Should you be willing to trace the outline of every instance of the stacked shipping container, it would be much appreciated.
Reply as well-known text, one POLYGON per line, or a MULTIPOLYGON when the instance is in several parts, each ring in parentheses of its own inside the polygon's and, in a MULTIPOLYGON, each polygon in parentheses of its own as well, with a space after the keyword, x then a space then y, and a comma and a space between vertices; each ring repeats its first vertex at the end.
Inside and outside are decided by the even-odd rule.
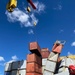
POLYGON ((18 61, 10 63, 6 63, 5 68, 5 75, 25 75, 26 73, 26 60, 21 60, 23 61, 18 61))
POLYGON ((55 43, 52 49, 52 51, 49 56, 46 62, 45 69, 44 67, 43 75, 54 75, 56 69, 57 61, 58 63, 58 58, 61 52, 63 45, 59 43, 55 43))
POLYGON ((29 49, 32 53, 27 55, 27 66, 25 67, 27 67, 26 71, 26 75, 42 75, 42 64, 41 51, 40 47, 37 42, 33 42, 29 44, 29 49))

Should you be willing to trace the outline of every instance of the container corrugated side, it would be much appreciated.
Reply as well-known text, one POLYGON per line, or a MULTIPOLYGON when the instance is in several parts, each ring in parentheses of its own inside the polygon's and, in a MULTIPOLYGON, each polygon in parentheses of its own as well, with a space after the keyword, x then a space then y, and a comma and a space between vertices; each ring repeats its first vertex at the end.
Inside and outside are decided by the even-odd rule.
POLYGON ((17 70, 13 70, 11 73, 11 75, 19 75, 19 71, 17 70))
POLYGON ((26 75, 26 70, 19 70, 19 75, 26 75))
POLYGON ((43 59, 42 60, 42 66, 46 65, 47 59, 47 58, 43 59))
POLYGON ((41 66, 38 64, 34 62, 30 62, 32 63, 27 63, 26 73, 27 72, 33 72, 42 73, 42 66, 41 66))
POLYGON ((19 69, 26 69, 26 60, 22 60, 21 62, 20 60, 19 69))
POLYGON ((69 67, 69 65, 74 65, 74 63, 72 59, 71 58, 67 58, 65 62, 67 67, 69 67))
POLYGON ((34 53, 39 56, 41 56, 41 49, 38 43, 36 42, 31 42, 29 45, 29 50, 33 53, 34 53))
POLYGON ((5 66, 5 71, 11 71, 11 69, 12 63, 6 63, 5 66))
POLYGON ((19 68, 19 61, 15 61, 17 62, 13 62, 12 65, 12 70, 15 70, 19 68))
POLYGON ((27 57, 27 63, 34 62, 39 63, 37 64, 42 65, 42 58, 38 56, 34 53, 30 54, 28 54, 27 57))
POLYGON ((57 62, 59 54, 58 53, 53 56, 51 57, 48 57, 48 60, 56 61, 57 62))
POLYGON ((65 71, 68 71, 68 68, 62 67, 58 69, 58 73, 65 71))
POLYGON ((61 68, 61 66, 65 66, 69 67, 69 65, 74 65, 74 61, 72 59, 65 57, 67 58, 62 59, 60 66, 61 68))
POLYGON ((45 70, 52 71, 50 72, 55 72, 56 66, 56 62, 50 61, 48 59, 45 67, 45 70))
POLYGON ((45 70, 43 73, 43 75, 55 75, 53 73, 45 70))

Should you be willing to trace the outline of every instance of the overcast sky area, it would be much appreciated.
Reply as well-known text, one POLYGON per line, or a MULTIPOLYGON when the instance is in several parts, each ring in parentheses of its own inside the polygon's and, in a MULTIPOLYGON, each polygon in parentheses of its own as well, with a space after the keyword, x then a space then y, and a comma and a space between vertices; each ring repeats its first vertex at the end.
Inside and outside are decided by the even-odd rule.
POLYGON ((29 5, 27 1, 25 0, 18 0, 18 4, 17 6, 12 13, 10 13, 6 10, 6 6, 8 2, 8 0, 1 0, 0 3, 1 3, 0 6, 0 75, 4 75, 4 66, 6 62, 10 62, 18 60, 26 60, 26 55, 30 53, 29 50, 29 43, 35 41, 37 41, 39 44, 41 48, 49 48, 50 52, 52 48, 55 41, 58 40, 65 40, 66 42, 62 50, 61 55, 62 56, 66 56, 71 54, 75 54, 75 7, 75 0, 32 0, 34 3, 36 7, 36 10, 34 10, 31 6, 31 11, 29 14, 26 10, 27 6, 29 5), (36 26, 34 26, 34 21, 36 24, 36 26))

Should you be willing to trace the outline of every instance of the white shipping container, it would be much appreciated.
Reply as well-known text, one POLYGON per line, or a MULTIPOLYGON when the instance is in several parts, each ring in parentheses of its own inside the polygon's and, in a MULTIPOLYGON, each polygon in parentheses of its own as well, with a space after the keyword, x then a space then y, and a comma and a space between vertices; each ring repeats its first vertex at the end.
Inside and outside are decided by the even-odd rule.
POLYGON ((75 59, 72 59, 74 63, 75 66, 75 59))
POLYGON ((26 75, 26 70, 19 70, 19 75, 26 75))
POLYGON ((5 66, 5 71, 11 71, 11 69, 12 63, 6 63, 5 66))
POLYGON ((58 73, 65 71, 68 71, 68 68, 62 67, 60 69, 59 67, 58 73))
POLYGON ((48 57, 49 58, 53 57, 56 53, 52 52, 51 52, 48 57))
POLYGON ((70 75, 69 71, 63 71, 63 72, 56 74, 53 75, 70 75))
POLYGON ((51 57, 48 57, 48 60, 57 61, 59 54, 56 54, 51 57))
POLYGON ((22 60, 21 62, 20 60, 19 69, 26 69, 26 60, 22 60))
POLYGON ((47 61, 47 58, 43 59, 42 60, 42 65, 45 66, 47 61))
POLYGON ((56 62, 50 61, 48 59, 45 67, 45 70, 52 71, 50 72, 55 72, 56 66, 56 62))
POLYGON ((74 63, 72 59, 71 58, 67 58, 65 62, 67 67, 69 67, 69 65, 74 65, 74 63))
POLYGON ((55 75, 53 73, 45 70, 43 73, 43 75, 55 75))
POLYGON ((19 61, 15 61, 17 62, 13 62, 12 65, 12 70, 15 70, 19 68, 19 61))
POLYGON ((74 65, 74 61, 70 58, 65 57, 61 62, 60 67, 62 66, 66 66, 69 67, 69 65, 74 65))
POLYGON ((63 58, 59 67, 64 66, 66 65, 65 60, 66 62, 66 58, 64 58, 64 60, 63 58))

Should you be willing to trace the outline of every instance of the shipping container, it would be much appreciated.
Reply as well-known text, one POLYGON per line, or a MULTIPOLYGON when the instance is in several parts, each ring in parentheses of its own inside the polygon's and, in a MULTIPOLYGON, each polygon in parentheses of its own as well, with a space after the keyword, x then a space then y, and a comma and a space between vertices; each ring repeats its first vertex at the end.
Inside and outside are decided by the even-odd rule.
POLYGON ((38 64, 34 62, 30 62, 32 63, 27 63, 26 72, 33 72, 42 73, 42 66, 41 66, 38 64))
POLYGON ((4 72, 4 75, 11 75, 11 72, 4 72))
POLYGON ((68 71, 64 71, 60 73, 54 74, 55 75, 70 75, 69 70, 68 71))
POLYGON ((41 56, 41 49, 37 42, 31 42, 29 45, 29 50, 33 53, 34 53, 39 56, 41 56))
POLYGON ((48 58, 48 57, 50 53, 49 51, 41 51, 41 54, 42 58, 48 58))
POLYGON ((53 52, 51 52, 48 58, 48 60, 51 60, 57 62, 59 55, 57 52, 56 54, 53 52))
POLYGON ((67 67, 71 66, 69 65, 74 65, 75 64, 73 60, 71 58, 67 58, 65 62, 67 67))
POLYGON ((19 69, 26 69, 26 60, 23 60, 19 62, 20 64, 19 65, 19 69))
POLYGON ((54 75, 54 73, 50 72, 45 70, 43 73, 43 75, 54 75))
POLYGON ((56 62, 51 61, 47 60, 47 62, 45 66, 45 69, 43 70, 49 70, 47 71, 55 72, 56 66, 56 62))
POLYGON ((58 73, 65 71, 68 71, 69 69, 65 67, 62 67, 58 69, 58 73))
POLYGON ((40 65, 42 65, 42 58, 38 56, 34 53, 32 54, 28 54, 27 57, 27 63, 31 62, 35 62, 39 64, 40 65))
POLYGON ((69 58, 65 57, 66 58, 62 59, 60 66, 60 67, 63 66, 69 67, 69 65, 74 65, 75 64, 73 60, 69 58))
POLYGON ((48 57, 49 58, 50 58, 57 54, 56 52, 51 52, 48 57))
POLYGON ((16 61, 12 63, 12 70, 17 70, 19 67, 19 63, 20 65, 19 61, 16 61))
POLYGON ((43 59, 42 60, 42 66, 45 66, 47 61, 47 58, 43 59))
POLYGON ((63 45, 61 44, 54 49, 52 51, 57 53, 61 53, 61 51, 63 47, 63 45))
POLYGON ((5 66, 5 71, 11 71, 11 69, 12 63, 6 63, 5 66))
POLYGON ((26 75, 26 70, 19 70, 19 75, 26 75))
POLYGON ((19 75, 19 70, 12 70, 11 75, 19 75))

